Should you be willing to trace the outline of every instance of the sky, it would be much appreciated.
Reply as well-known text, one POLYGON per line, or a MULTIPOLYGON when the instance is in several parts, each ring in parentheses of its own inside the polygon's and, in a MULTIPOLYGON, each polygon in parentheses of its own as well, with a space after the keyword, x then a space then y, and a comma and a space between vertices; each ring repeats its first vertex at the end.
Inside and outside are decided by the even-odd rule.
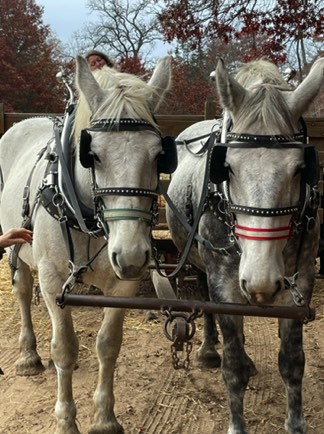
POLYGON ((86 0, 36 0, 37 4, 44 7, 43 20, 44 24, 50 25, 51 29, 63 43, 67 43, 71 38, 74 32, 82 29, 83 24, 92 19, 88 9, 86 9, 86 0))
MULTIPOLYGON (((82 29, 84 24, 90 21, 95 21, 95 15, 86 8, 86 0, 35 0, 36 4, 44 7, 43 20, 44 24, 49 25, 53 33, 65 44, 71 41, 74 32, 82 29)), ((160 42, 156 43, 154 52, 158 56, 163 56, 167 54, 171 46, 162 42, 160 42)))

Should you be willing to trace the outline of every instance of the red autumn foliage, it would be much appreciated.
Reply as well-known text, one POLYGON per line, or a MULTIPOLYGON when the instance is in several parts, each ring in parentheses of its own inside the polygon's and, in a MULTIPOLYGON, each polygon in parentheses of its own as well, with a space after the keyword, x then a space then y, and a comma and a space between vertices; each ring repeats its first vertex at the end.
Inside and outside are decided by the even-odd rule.
POLYGON ((238 40, 247 36, 252 36, 251 53, 240 60, 249 60, 264 56, 278 63, 285 61, 287 57, 287 41, 297 43, 301 40, 323 38, 322 24, 323 20, 323 8, 318 0, 278 0, 267 6, 263 3, 252 0, 213 0, 209 1, 185 0, 164 0, 166 8, 160 13, 159 18, 165 39, 170 42, 176 40, 184 44, 189 40, 193 49, 204 42, 208 43, 217 38, 227 44, 234 40, 238 40), (259 38, 266 42, 263 44, 257 44, 259 38))
POLYGON ((188 64, 174 60, 172 66, 172 86, 165 99, 165 102, 159 107, 158 112, 160 114, 172 114, 176 115, 189 114, 198 114, 200 115, 204 113, 205 103, 208 97, 211 97, 216 100, 217 96, 214 84, 208 80, 208 75, 206 78, 198 71, 194 69, 188 64))
POLYGON ((43 8, 39 6, 32 0, 20 0, 14 2, 10 0, 0 0, 0 69, 1 73, 0 86, 0 102, 4 102, 5 110, 20 112, 61 112, 64 107, 63 88, 56 78, 58 70, 58 62, 56 54, 57 42, 51 36, 49 27, 43 24, 42 20, 43 8))
POLYGON ((141 60, 141 58, 137 56, 129 57, 123 57, 125 56, 121 57, 117 63, 118 69, 122 72, 124 72, 140 76, 146 75, 147 71, 144 65, 141 60))

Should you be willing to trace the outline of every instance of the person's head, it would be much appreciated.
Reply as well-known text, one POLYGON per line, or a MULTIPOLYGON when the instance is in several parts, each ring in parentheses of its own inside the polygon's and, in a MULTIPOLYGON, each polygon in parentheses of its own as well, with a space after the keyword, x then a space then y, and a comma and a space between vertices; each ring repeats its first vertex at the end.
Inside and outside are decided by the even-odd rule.
POLYGON ((111 59, 105 54, 99 51, 95 50, 90 50, 85 56, 86 59, 89 65, 91 70, 93 71, 97 69, 101 69, 104 66, 113 67, 114 65, 111 59))

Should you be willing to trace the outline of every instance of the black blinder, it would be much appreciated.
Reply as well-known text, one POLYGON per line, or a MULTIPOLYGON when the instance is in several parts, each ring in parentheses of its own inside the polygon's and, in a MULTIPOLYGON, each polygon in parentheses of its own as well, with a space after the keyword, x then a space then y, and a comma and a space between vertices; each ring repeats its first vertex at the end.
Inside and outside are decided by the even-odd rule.
POLYGON ((177 150, 174 138, 170 136, 166 136, 162 138, 162 152, 159 154, 157 163, 158 167, 158 173, 172 174, 176 170, 178 163, 177 150))
POLYGON ((91 142, 92 138, 90 134, 87 130, 85 130, 85 129, 81 131, 80 142, 79 150, 79 154, 81 165, 85 168, 91 168, 94 164, 94 158, 98 161, 100 161, 98 157, 95 153, 92 152, 91 147, 91 142))
POLYGON ((312 187, 317 185, 319 181, 320 177, 320 164, 317 150, 315 146, 307 146, 304 151, 304 155, 305 169, 303 170, 302 177, 304 182, 312 187))
POLYGON ((229 168, 225 166, 226 155, 227 151, 227 146, 221 146, 215 145, 212 151, 210 169, 210 178, 211 182, 215 184, 219 184, 229 179, 229 168))

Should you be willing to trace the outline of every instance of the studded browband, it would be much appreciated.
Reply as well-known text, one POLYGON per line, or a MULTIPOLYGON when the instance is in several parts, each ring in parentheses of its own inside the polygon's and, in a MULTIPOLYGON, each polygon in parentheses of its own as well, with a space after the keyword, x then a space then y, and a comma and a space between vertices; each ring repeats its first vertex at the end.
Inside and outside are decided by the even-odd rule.
POLYGON ((87 131, 102 132, 106 132, 111 131, 115 132, 122 131, 139 131, 150 130, 159 135, 160 135, 158 128, 153 125, 149 122, 142 119, 120 118, 122 119, 111 119, 99 119, 91 121, 91 127, 86 129, 87 131))
POLYGON ((294 206, 282 208, 260 208, 252 207, 237 205, 230 203, 229 206, 229 210, 236 213, 240 214, 244 214, 262 217, 269 217, 280 216, 291 215, 296 213, 300 211, 300 206, 294 206))
POLYGON ((260 147, 262 143, 269 144, 274 144, 279 143, 277 144, 288 143, 294 143, 303 141, 304 137, 304 133, 302 132, 295 134, 291 136, 279 135, 258 135, 242 133, 228 133, 226 138, 230 140, 237 140, 243 142, 251 143, 253 148, 253 143, 258 147, 260 147))
POLYGON ((132 196, 140 196, 157 198, 158 194, 157 192, 149 189, 135 188, 121 187, 117 188, 111 188, 108 187, 104 188, 94 188, 93 191, 95 197, 107 195, 111 195, 132 196))

